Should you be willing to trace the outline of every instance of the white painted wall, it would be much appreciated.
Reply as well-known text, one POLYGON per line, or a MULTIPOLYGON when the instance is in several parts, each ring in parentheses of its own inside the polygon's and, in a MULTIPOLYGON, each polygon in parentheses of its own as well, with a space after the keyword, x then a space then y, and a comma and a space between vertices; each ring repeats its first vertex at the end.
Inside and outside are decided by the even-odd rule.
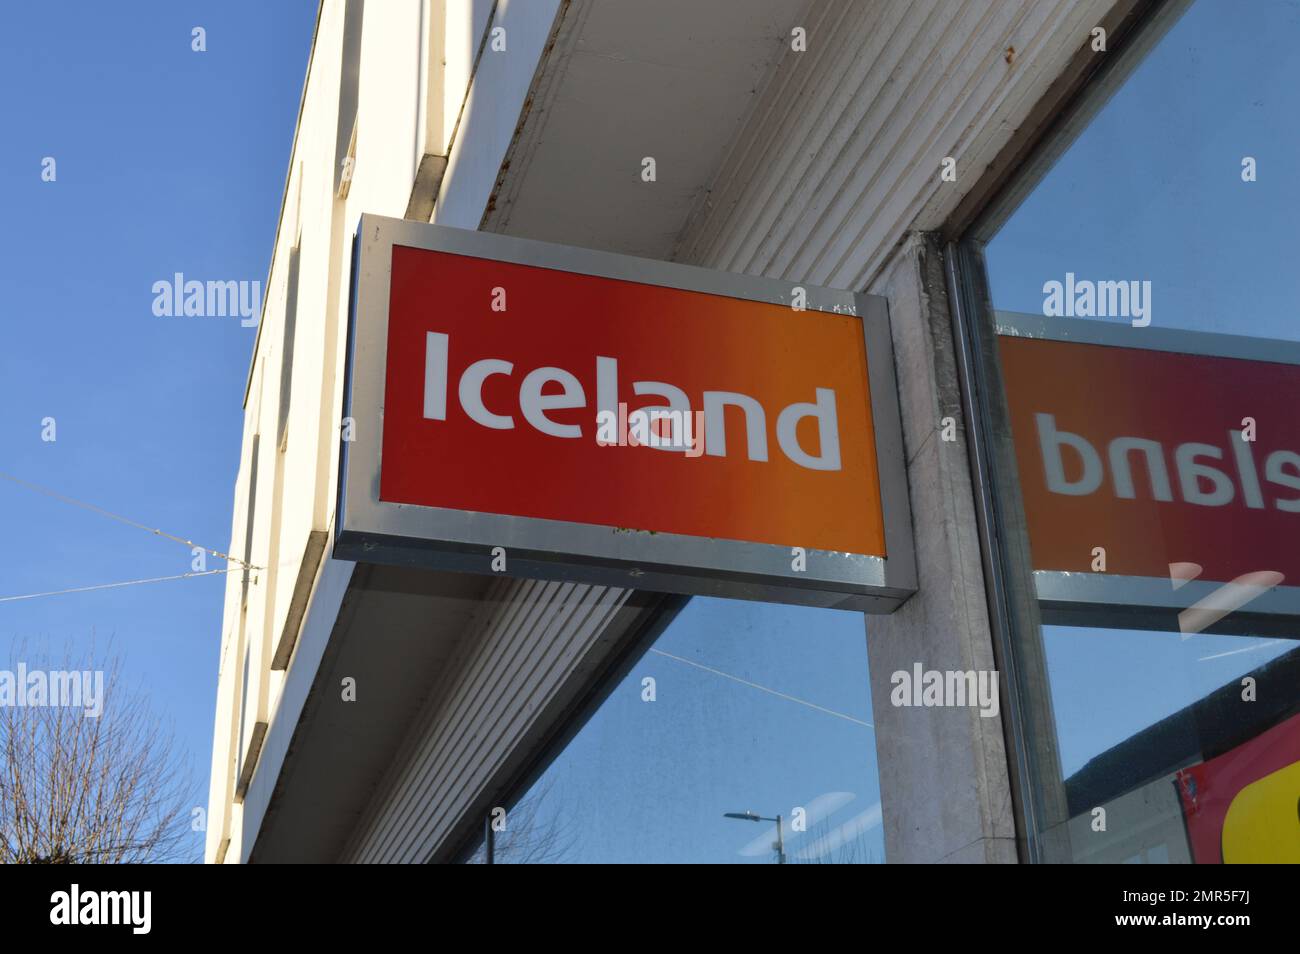
POLYGON ((323 0, 311 57, 245 404, 245 432, 232 521, 232 553, 242 553, 249 495, 253 435, 261 435, 251 562, 261 567, 250 586, 246 614, 240 611, 241 574, 231 573, 227 581, 205 856, 227 862, 246 861, 293 728, 350 578, 352 565, 326 559, 322 565, 288 672, 270 670, 271 656, 280 637, 310 531, 330 529, 333 519, 351 239, 362 211, 400 217, 406 209, 418 161, 429 144, 452 142, 452 167, 439 204, 439 221, 476 228, 554 17, 559 0, 500 0, 495 22, 506 27, 512 56, 477 57, 494 5, 492 0, 373 0, 365 5, 358 95, 356 161, 346 200, 334 196, 334 155, 338 130, 346 0, 323 0), (301 259, 290 406, 284 449, 275 447, 290 251, 299 241, 301 259), (241 712, 246 746, 254 723, 270 724, 252 784, 242 805, 234 800, 235 781, 247 752, 238 751, 241 712), (441 125, 429 128, 431 97, 443 101, 441 125), (242 692, 244 651, 253 659, 246 697, 242 692))

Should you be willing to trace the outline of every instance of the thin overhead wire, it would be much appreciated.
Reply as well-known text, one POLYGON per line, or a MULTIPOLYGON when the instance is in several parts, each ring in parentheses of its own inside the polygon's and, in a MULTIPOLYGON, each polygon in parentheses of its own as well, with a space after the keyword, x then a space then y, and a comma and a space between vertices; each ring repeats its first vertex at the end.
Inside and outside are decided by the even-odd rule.
POLYGON ((0 478, 65 503, 91 511, 153 534, 191 547, 200 549, 212 555, 236 564, 241 568, 251 570, 263 569, 221 551, 197 544, 192 541, 136 521, 93 504, 73 498, 29 481, 1 472, 0 478))
POLYGON ((649 652, 671 659, 778 697, 853 723, 875 729, 873 724, 857 718, 741 678, 731 674, 702 664, 686 658, 668 653, 652 647, 649 652))
POLYGON ((176 575, 116 582, 19 595, 0 597, 0 603, 28 600, 37 598, 131 586, 135 585, 222 574, 233 572, 243 568, 237 567, 228 567, 212 570, 191 572, 176 575))

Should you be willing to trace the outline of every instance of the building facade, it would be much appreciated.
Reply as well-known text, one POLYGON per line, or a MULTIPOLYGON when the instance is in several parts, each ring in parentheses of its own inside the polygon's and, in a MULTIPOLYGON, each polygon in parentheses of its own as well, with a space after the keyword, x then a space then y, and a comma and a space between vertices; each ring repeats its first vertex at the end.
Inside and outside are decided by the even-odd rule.
POLYGON ((231 552, 253 567, 227 583, 205 856, 209 862, 791 861, 992 862, 1300 860, 1294 812, 1300 769, 1294 530, 1300 519, 1298 286, 1282 226, 1300 191, 1283 170, 1300 137, 1287 107, 1300 75, 1295 4, 1258 4, 1244 17, 1220 0, 885 0, 325 0, 321 3, 244 403, 244 442, 234 497, 231 552), (362 215, 386 216, 874 295, 887 301, 916 571, 915 593, 888 615, 679 594, 493 572, 449 572, 336 558, 341 447, 360 420, 344 419, 355 241, 362 215))

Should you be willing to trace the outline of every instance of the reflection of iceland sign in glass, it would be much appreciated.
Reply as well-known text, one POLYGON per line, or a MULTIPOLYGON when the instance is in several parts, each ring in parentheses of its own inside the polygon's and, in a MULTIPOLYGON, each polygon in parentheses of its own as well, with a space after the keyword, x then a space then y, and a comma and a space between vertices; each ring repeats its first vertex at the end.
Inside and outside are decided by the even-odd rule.
POLYGON ((1177 614, 1184 632, 1209 628, 1232 612, 1261 614, 1300 613, 1300 419, 1294 408, 1300 389, 1300 344, 1152 328, 1137 331, 1100 322, 999 315, 999 351, 1016 448, 1020 482, 1039 597, 1051 612, 1093 614, 1110 606, 1177 614), (1098 569, 1096 550, 1104 550, 1104 571, 1098 569))
POLYGON ((888 611, 915 587, 911 535, 888 325, 882 299, 492 235, 366 216, 358 232, 345 416, 354 419, 353 440, 344 443, 336 553, 342 558, 491 572, 497 547, 509 574, 888 611))

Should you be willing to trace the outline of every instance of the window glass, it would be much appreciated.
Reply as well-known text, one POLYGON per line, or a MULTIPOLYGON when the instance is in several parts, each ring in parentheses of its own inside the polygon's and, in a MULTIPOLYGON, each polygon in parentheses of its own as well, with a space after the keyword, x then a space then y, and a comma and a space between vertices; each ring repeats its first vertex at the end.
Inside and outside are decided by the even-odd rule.
POLYGON ((1300 182, 1289 170, 1300 146, 1294 99, 1300 81, 1300 3, 1200 0, 1152 28, 1165 31, 1118 88, 1096 97, 1095 115, 982 248, 991 313, 984 316, 989 373, 1002 384, 990 421, 1010 587, 1036 595, 1013 610, 1036 831, 1046 860, 1134 862, 1300 861, 1295 799, 1300 782, 1300 553, 1294 545, 1300 526, 1300 270, 1295 267, 1294 226, 1300 182))
MULTIPOLYGON (((1300 179, 1290 169, 1300 150, 1295 94, 1300 77, 1300 3, 1272 1, 1251 5, 1249 16, 1232 0, 1198 0, 1170 28, 989 243, 986 253, 993 302, 997 310, 1043 314, 1044 283, 1074 274, 1077 280, 1138 280, 1151 283, 1151 326, 1300 341, 1300 268, 1296 268, 1295 220, 1300 204, 1300 179)), ((1092 319, 1120 325, 1121 319, 1094 315, 1092 319)))
MULTIPOLYGON (((623 677, 570 742, 508 811, 494 840, 494 863, 579 862, 696 862, 777 863, 777 815, 785 863, 865 863, 885 860, 868 679, 864 616, 859 613, 705 598, 692 599, 623 677)), ((485 860, 481 843, 471 861, 485 860)))

